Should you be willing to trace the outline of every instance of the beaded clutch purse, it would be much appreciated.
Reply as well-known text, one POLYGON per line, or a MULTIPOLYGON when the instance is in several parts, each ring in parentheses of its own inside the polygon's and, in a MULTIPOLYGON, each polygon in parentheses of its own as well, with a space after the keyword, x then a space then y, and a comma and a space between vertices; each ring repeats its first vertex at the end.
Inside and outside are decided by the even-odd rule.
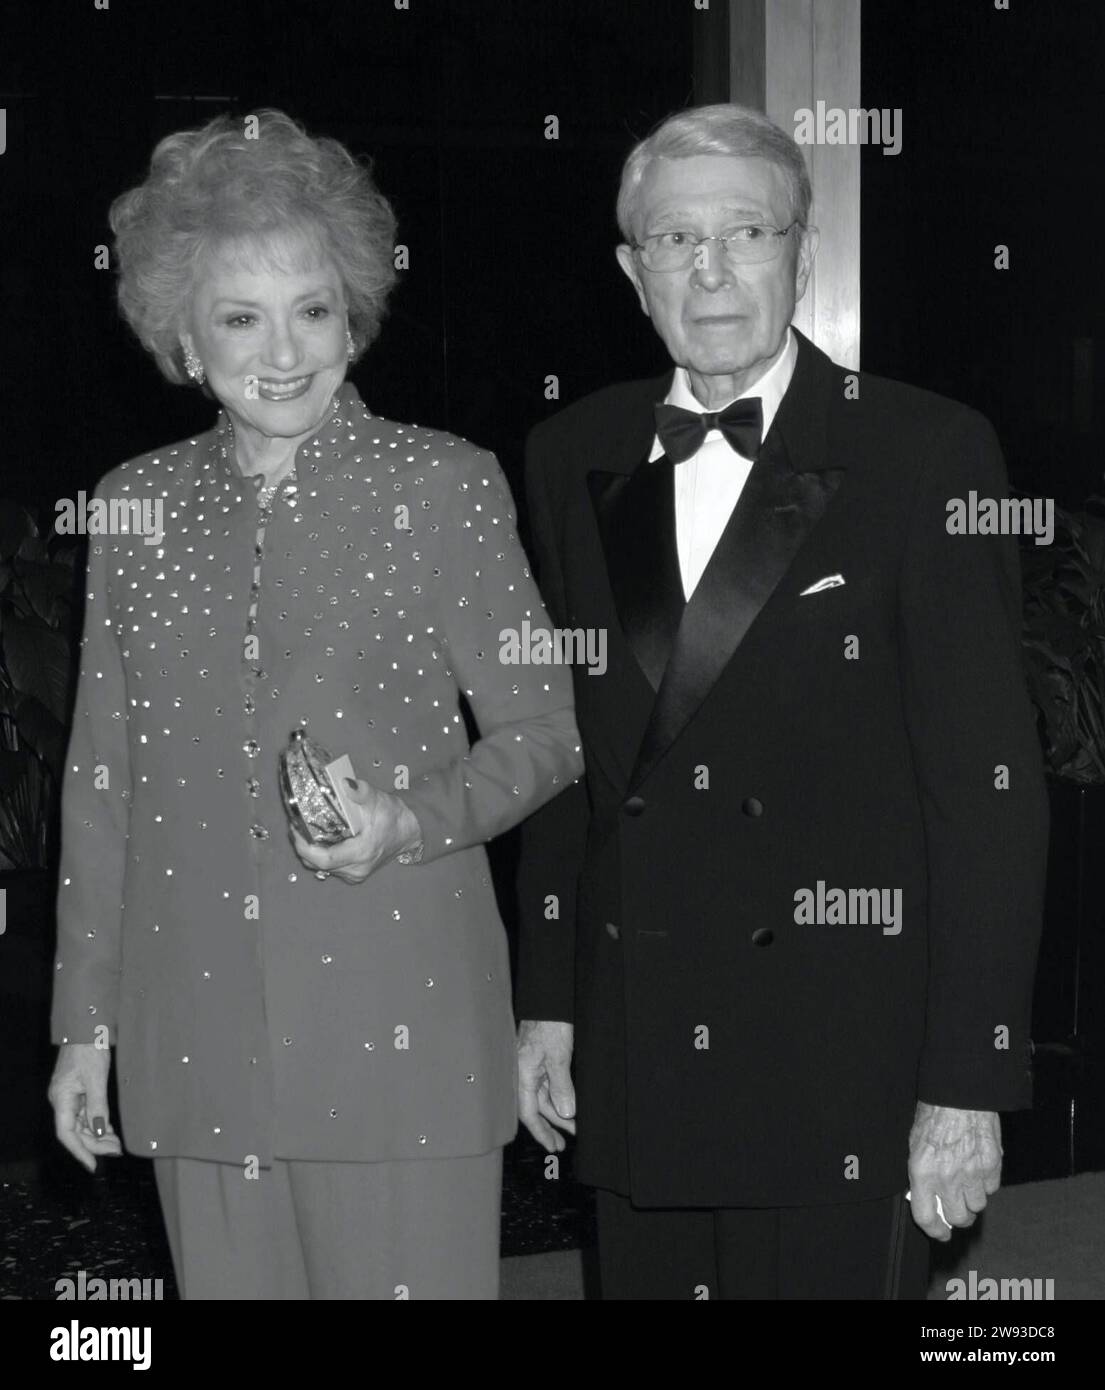
POLYGON ((328 752, 302 729, 295 729, 280 756, 279 783, 284 806, 292 824, 306 840, 314 844, 333 845, 353 836, 356 832, 347 815, 328 768, 332 761, 328 752))

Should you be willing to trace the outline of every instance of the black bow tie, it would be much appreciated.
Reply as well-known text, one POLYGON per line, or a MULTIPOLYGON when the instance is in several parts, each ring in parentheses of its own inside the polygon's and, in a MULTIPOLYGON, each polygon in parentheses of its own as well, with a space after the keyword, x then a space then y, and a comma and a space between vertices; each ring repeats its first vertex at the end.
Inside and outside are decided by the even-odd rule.
POLYGON ((719 429, 730 446, 745 458, 755 460, 762 441, 762 409, 760 397, 738 399, 720 412, 700 413, 665 403, 655 405, 656 432, 668 458, 677 465, 693 456, 702 445, 708 432, 713 429, 719 429))

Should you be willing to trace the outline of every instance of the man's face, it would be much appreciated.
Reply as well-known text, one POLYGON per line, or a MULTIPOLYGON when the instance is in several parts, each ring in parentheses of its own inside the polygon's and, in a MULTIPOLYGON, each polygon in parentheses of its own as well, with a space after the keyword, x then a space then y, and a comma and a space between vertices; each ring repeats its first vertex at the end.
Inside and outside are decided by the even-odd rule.
MULTIPOLYGON (((775 260, 737 265, 722 255, 719 242, 706 242, 698 249, 697 262, 675 272, 652 272, 642 265, 639 254, 627 245, 618 246, 618 261, 638 291, 643 311, 651 318, 674 363, 704 377, 734 377, 736 387, 758 375, 780 347, 796 303, 805 290, 817 244, 817 230, 795 228, 783 239, 775 260)), ((761 222, 782 229, 792 221, 787 180, 779 167, 763 158, 709 155, 657 159, 647 167, 639 194, 635 234, 638 240, 662 231, 684 230, 696 237, 716 235, 740 223, 761 222)))

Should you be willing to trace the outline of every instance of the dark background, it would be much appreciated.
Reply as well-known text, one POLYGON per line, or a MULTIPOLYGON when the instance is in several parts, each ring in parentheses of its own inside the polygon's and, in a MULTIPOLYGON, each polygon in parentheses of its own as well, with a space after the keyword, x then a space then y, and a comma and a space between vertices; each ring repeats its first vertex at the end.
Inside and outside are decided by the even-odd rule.
POLYGON ((913 4, 864 3, 862 37, 862 105, 904 108, 904 147, 897 157, 862 151, 862 366, 967 402, 991 417, 1003 442, 1013 484, 1071 505, 1102 489, 1105 362, 1100 343, 1105 299, 1099 253, 1103 215, 1105 8, 1098 0, 1013 0, 1010 12, 996 12, 990 0, 923 0, 913 4), (1010 270, 994 270, 994 246, 1010 247, 1010 270), (1085 355, 1086 367, 1075 370, 1076 355, 1085 355))
MULTIPOLYGON (((111 197, 141 181, 156 139, 218 113, 276 106, 374 159, 379 184, 394 202, 410 257, 382 337, 354 374, 365 400, 380 414, 448 428, 494 449, 516 485, 525 431, 560 404, 544 397, 545 376, 557 374, 563 403, 613 380, 662 370, 665 356, 614 261, 614 198, 623 155, 665 113, 717 96, 725 39, 724 3, 702 13, 688 0, 413 0, 405 12, 388 0, 330 0, 231 5, 224 0, 114 0, 101 12, 88 0, 10 0, 0 21, 0 104, 8 108, 8 150, 0 159, 0 415, 4 493, 47 504, 92 484, 120 460, 208 427, 210 402, 162 381, 115 313, 112 272, 92 269, 111 197), (543 138, 547 114, 559 116, 560 140, 543 138)), ((1076 502, 1101 484, 1103 364, 1089 355, 1101 312, 1101 67, 1105 52, 1105 7, 1096 0, 1016 0, 1008 14, 984 0, 929 0, 909 5, 864 5, 862 105, 903 108, 904 150, 895 158, 864 148, 862 244, 863 366, 976 404, 997 424, 1015 484, 1076 502), (993 269, 995 244, 1010 245, 1011 270, 993 269)))

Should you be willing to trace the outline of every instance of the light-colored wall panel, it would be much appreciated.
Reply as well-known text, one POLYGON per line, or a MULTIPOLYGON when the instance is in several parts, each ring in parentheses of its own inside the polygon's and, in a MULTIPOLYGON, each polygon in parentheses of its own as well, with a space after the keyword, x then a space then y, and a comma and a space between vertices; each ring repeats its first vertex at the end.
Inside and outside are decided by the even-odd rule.
MULTIPOLYGON (((731 100, 763 108, 777 124, 794 134, 796 112, 803 109, 816 111, 818 102, 846 110, 860 107, 860 0, 729 0, 731 100)), ((795 324, 839 363, 856 368, 860 361, 860 150, 858 145, 807 144, 803 147, 814 190, 812 219, 821 231, 821 244, 810 285, 795 314, 795 324)))

